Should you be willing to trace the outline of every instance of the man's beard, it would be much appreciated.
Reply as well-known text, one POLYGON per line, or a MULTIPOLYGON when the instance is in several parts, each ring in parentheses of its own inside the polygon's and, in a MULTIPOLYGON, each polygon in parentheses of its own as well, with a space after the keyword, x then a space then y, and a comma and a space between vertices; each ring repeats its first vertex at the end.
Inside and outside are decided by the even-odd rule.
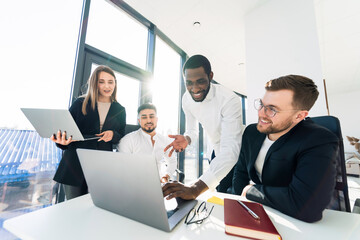
POLYGON ((156 125, 155 127, 149 128, 143 128, 142 126, 142 130, 148 133, 152 133, 156 128, 156 125))
MULTIPOLYGON (((273 134, 281 132, 287 129, 292 126, 293 122, 291 120, 287 120, 284 122, 280 124, 282 125, 276 126, 278 127, 271 125, 265 129, 263 129, 259 128, 259 123, 257 124, 257 128, 259 132, 266 134, 273 134)), ((260 119, 259 120, 260 122, 260 119)))

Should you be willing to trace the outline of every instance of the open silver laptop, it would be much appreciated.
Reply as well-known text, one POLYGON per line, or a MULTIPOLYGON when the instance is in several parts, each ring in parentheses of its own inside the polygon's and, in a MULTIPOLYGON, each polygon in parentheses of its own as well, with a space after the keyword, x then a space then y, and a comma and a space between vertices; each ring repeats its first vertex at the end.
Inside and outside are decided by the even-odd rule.
POLYGON ((21 110, 30 122, 41 137, 45 138, 49 138, 52 134, 56 134, 59 130, 66 131, 67 137, 72 136, 72 139, 82 141, 95 139, 99 139, 101 137, 93 136, 83 136, 75 122, 69 110, 63 109, 50 109, 28 108, 21 108, 21 110))
POLYGON ((190 201, 179 199, 165 200, 163 196, 158 170, 155 159, 151 155, 135 154, 128 154, 116 152, 82 149, 77 149, 78 156, 86 179, 91 197, 95 206, 99 207, 150 226, 169 232, 178 224, 197 203, 196 199, 190 201))

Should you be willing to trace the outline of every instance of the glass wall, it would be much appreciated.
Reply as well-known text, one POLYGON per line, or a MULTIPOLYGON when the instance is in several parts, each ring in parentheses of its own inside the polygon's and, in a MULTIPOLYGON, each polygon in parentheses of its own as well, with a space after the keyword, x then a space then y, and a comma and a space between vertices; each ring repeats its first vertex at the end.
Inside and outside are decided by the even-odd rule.
POLYGON ((55 188, 55 183, 52 179, 62 154, 61 150, 47 138, 42 138, 34 131, 32 126, 20 110, 21 107, 42 108, 56 108, 67 109, 69 105, 78 38, 83 4, 83 0, 65 0, 60 2, 43 0, 35 0, 31 1, 1 1, 0 6, 0 60, 1 72, 0 103, 1 107, 0 132, 0 239, 18 239, 1 228, 4 220, 53 203, 55 188))
POLYGON ((179 134, 179 100, 180 90, 181 62, 181 58, 179 54, 171 48, 162 40, 158 36, 156 38, 154 73, 151 85, 152 101, 157 108, 158 116, 158 131, 163 134, 179 134))
POLYGON ((209 162, 211 159, 212 152, 213 150, 209 143, 208 144, 208 140, 205 129, 203 132, 203 150, 202 154, 203 158, 203 172, 206 172, 208 170, 209 166, 209 162))
POLYGON ((185 184, 191 184, 194 180, 198 178, 199 168, 199 142, 193 142, 188 146, 185 151, 184 169, 185 175, 185 184))
POLYGON ((60 4, 44 0, 35 0, 33 1, 21 1, 21 8, 18 1, 7 1, 1 4, 0 11, 0 28, 1 32, 0 45, 0 54, 1 78, 0 97, 1 109, 0 128, 15 129, 34 129, 20 110, 21 107, 54 108, 68 108, 76 51, 83 0, 65 1, 60 4))
POLYGON ((144 69, 146 68, 147 54, 148 30, 146 27, 118 7, 107 1, 101 0, 91 0, 86 37, 86 43, 96 48, 101 50, 140 68, 144 69))
POLYGON ((137 123, 137 108, 138 110, 140 95, 139 97, 140 89, 140 84, 138 80, 120 73, 115 71, 115 73, 118 85, 117 90, 117 99, 119 103, 125 107, 126 111, 126 120, 127 124, 131 124, 136 125, 137 123))

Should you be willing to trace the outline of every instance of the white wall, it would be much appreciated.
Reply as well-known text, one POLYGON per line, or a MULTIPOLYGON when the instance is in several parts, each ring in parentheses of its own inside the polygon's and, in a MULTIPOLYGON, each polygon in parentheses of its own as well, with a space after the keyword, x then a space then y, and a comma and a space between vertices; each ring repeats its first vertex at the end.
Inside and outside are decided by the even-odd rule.
POLYGON ((346 137, 347 136, 353 137, 360 138, 360 129, 359 125, 360 113, 359 109, 360 109, 359 105, 360 101, 360 91, 353 91, 355 92, 350 92, 334 94, 328 95, 328 99, 330 114, 339 118, 341 126, 344 144, 345 151, 352 152, 356 149, 353 148, 355 147, 350 145, 346 137))
POLYGON ((318 37, 316 29, 314 5, 312 0, 294 0, 290 1, 278 0, 273 0, 265 3, 248 14, 245 19, 246 70, 247 78, 248 112, 247 110, 247 124, 257 122, 257 113, 253 106, 254 99, 262 97, 264 93, 264 86, 267 81, 284 75, 293 74, 303 75, 314 80, 318 87, 320 94, 316 103, 310 112, 310 116, 323 115, 327 114, 322 78, 320 52, 318 41, 318 37))

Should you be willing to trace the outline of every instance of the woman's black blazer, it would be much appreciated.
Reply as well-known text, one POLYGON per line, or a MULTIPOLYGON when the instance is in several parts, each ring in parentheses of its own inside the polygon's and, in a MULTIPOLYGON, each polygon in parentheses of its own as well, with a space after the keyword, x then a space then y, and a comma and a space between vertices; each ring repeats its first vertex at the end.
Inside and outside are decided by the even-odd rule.
MULTIPOLYGON (((54 178, 55 181, 61 183, 74 186, 82 186, 86 184, 84 176, 76 151, 77 148, 94 149, 112 151, 114 144, 118 144, 121 138, 124 136, 126 123, 126 115, 125 108, 117 102, 113 102, 110 107, 103 126, 102 132, 108 130, 112 130, 114 134, 112 140, 108 142, 93 140, 73 142, 67 146, 57 144, 58 147, 64 150, 63 155, 56 172, 54 178)), ((83 136, 91 136, 100 133, 100 120, 96 104, 95 110, 92 109, 89 102, 87 106, 87 113, 85 116, 82 112, 82 104, 85 98, 78 98, 72 105, 69 110, 73 117, 83 136)), ((62 129, 60 130, 64 131, 67 129, 62 129)))

